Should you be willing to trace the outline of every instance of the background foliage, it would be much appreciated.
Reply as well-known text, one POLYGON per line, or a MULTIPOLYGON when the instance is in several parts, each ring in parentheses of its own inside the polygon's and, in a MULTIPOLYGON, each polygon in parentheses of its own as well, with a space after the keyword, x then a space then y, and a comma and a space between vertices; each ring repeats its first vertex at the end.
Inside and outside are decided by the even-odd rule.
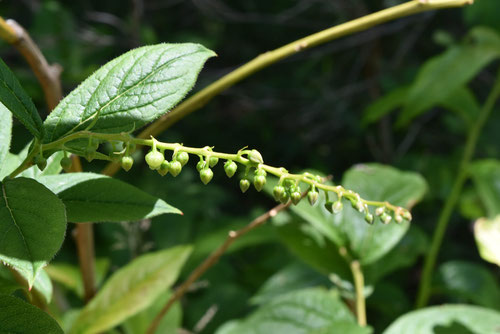
MULTIPOLYGON (((353 171, 344 173, 355 164, 369 162, 388 164, 400 169, 421 173, 429 187, 421 203, 412 210, 414 220, 401 241, 383 257, 383 266, 366 262, 368 321, 378 334, 398 316, 412 309, 421 269, 421 255, 426 251, 439 211, 451 188, 462 151, 469 122, 453 110, 453 103, 464 106, 463 100, 434 103, 418 108, 413 104, 399 109, 416 116, 404 126, 397 126, 402 114, 388 112, 401 106, 397 96, 407 96, 405 90, 378 109, 372 104, 388 93, 418 82, 426 69, 437 82, 431 92, 437 94, 456 82, 456 78, 436 72, 444 65, 426 62, 432 57, 460 48, 477 34, 481 38, 500 38, 500 2, 493 0, 478 0, 473 7, 426 13, 398 20, 299 54, 266 69, 223 93, 202 109, 186 118, 157 139, 164 141, 181 142, 190 146, 214 145, 218 150, 232 152, 246 145, 260 150, 269 164, 287 166, 292 172, 310 168, 334 175, 334 181, 348 180, 353 171), (374 110, 383 116, 370 123, 364 110, 374 110)), ((133 47, 164 42, 198 42, 215 51, 219 55, 207 63, 194 90, 199 89, 259 54, 306 35, 397 3, 391 0, 327 1, 185 1, 166 0, 56 1, 24 0, 0 3, 1 16, 14 18, 28 30, 50 62, 62 64, 63 91, 68 92, 103 64, 133 47)), ((342 296, 353 297, 349 271, 336 258, 339 244, 312 229, 298 206, 296 211, 278 216, 270 226, 265 226, 238 241, 182 301, 182 308, 173 309, 168 321, 195 332, 211 333, 224 324, 219 333, 244 333, 243 328, 259 320, 259 312, 235 325, 226 321, 246 317, 259 305, 299 296, 282 294, 304 288, 338 287, 342 296)), ((228 230, 240 227, 273 205, 272 199, 253 192, 241 195, 234 180, 225 181, 221 168, 207 187, 200 184, 195 168, 188 168, 177 178, 164 179, 138 163, 133 174, 121 173, 117 176, 181 209, 184 216, 166 215, 139 222, 96 225, 96 243, 100 277, 106 277, 141 254, 183 244, 193 244, 193 251, 180 274, 181 279, 225 238, 228 230)), ((498 267, 481 260, 474 241, 472 221, 480 217, 493 217, 500 204, 485 193, 487 185, 500 183, 499 174, 489 172, 484 162, 474 164, 474 182, 467 183, 446 235, 434 281, 432 303, 466 302, 499 310, 500 291, 498 267)), ((56 282, 53 306, 56 317, 64 317, 58 310, 83 307, 74 241, 69 237, 47 271, 56 282)), ((494 81, 498 55, 493 52, 488 59, 477 59, 477 69, 472 72, 474 58, 467 57, 453 73, 466 77, 473 98, 484 101, 494 81)), ((15 51, 4 43, 0 50, 0 55, 17 76, 40 110, 46 110, 42 92, 29 69, 15 51)), ((497 106, 482 132, 475 158, 500 159, 500 113, 497 106)), ((23 126, 15 120, 13 150, 19 152, 30 138, 23 126)), ((322 298, 325 305, 338 302, 338 296, 319 296, 314 288, 310 298, 322 298)), ((131 319, 127 328, 130 333, 140 332, 140 322, 147 320, 131 319)), ((94 162, 83 167, 87 171, 98 171, 104 166, 94 162)), ((389 328, 388 333, 397 333, 403 324, 389 328)), ((65 323, 71 323, 71 312, 65 312, 65 323)))

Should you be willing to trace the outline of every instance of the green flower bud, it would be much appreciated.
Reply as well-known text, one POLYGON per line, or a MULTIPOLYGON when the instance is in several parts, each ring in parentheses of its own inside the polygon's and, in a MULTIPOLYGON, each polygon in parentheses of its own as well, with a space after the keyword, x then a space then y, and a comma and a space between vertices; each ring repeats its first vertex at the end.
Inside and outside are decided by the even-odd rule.
POLYGON ((291 199, 293 204, 296 205, 299 203, 302 197, 301 193, 298 191, 294 191, 291 195, 291 199))
POLYGON ((266 183, 266 176, 260 175, 258 175, 254 177, 253 183, 256 190, 260 192, 263 188, 266 183))
POLYGON ((403 217, 399 214, 395 214, 394 218, 397 224, 398 223, 402 223, 403 221, 403 217))
POLYGON ((408 211, 404 211, 403 216, 404 219, 408 221, 411 221, 412 220, 412 216, 410 212, 408 211))
POLYGON ((379 207, 375 210, 375 212, 376 216, 380 216, 385 212, 386 208, 383 206, 379 207))
POLYGON ((155 170, 159 168, 165 159, 163 154, 161 152, 157 151, 150 151, 150 152, 146 154, 145 159, 150 168, 150 169, 155 170))
POLYGON ((361 213, 365 211, 365 207, 362 201, 360 200, 359 199, 356 203, 355 208, 357 211, 361 213))
POLYGON ((262 156, 258 150, 252 149, 248 154, 248 158, 250 161, 251 162, 255 164, 261 164, 263 163, 263 159, 262 156))
POLYGON ((180 174, 180 173, 182 169, 182 164, 178 161, 171 161, 169 164, 169 172, 175 177, 180 174))
POLYGON ((189 160, 189 154, 186 152, 181 152, 177 153, 175 160, 179 161, 181 163, 182 167, 186 165, 189 160))
POLYGON ((90 162, 94 159, 96 154, 96 150, 95 147, 89 146, 85 149, 85 157, 88 162, 90 162))
POLYGON ((130 156, 123 156, 121 159, 121 166, 124 170, 128 172, 132 167, 134 162, 132 157, 130 156))
POLYGON ((157 171, 161 176, 163 176, 167 175, 170 169, 170 163, 166 160, 164 160, 157 171))
POLYGON ((373 224, 374 218, 374 216, 370 213, 366 213, 365 218, 364 216, 365 221, 369 224, 373 224))
POLYGON ((286 204, 289 201, 290 197, 290 193, 286 191, 284 191, 281 195, 279 199, 279 200, 282 204, 286 204))
POLYGON ((210 167, 214 167, 216 164, 217 166, 217 164, 219 160, 219 158, 212 156, 209 159, 209 165, 210 167))
POLYGON ((196 168, 198 172, 202 172, 200 171, 205 168, 206 162, 202 160, 201 160, 197 163, 196 168))
POLYGON ((340 198, 339 200, 335 201, 332 206, 332 213, 336 214, 343 210, 343 204, 340 198))
POLYGON ((71 170, 72 165, 72 161, 70 157, 63 157, 60 162, 61 167, 62 167, 65 172, 70 172, 71 170))
POLYGON ((311 206, 312 206, 317 202, 319 195, 318 191, 312 190, 308 192, 308 200, 311 206))
POLYGON ((47 160, 41 155, 38 155, 34 157, 34 164, 36 164, 38 168, 42 171, 46 168, 47 164, 47 160))
POLYGON ((209 183, 213 177, 213 173, 211 169, 209 168, 207 168, 200 171, 200 178, 201 180, 205 185, 209 183))
POLYGON ((250 181, 247 179, 241 179, 240 182, 240 188, 243 193, 244 193, 249 189, 250 185, 250 181))
POLYGON ((285 192, 286 192, 284 187, 279 185, 277 186, 275 186, 273 190, 273 194, 274 198, 278 201, 280 201, 280 200, 285 192))
POLYGON ((391 222, 392 218, 391 216, 384 212, 384 213, 381 214, 380 218, 382 223, 385 224, 389 224, 391 222))
POLYGON ((230 178, 236 173, 237 169, 237 165, 234 161, 230 160, 229 160, 225 163, 224 168, 225 172, 228 177, 230 178))

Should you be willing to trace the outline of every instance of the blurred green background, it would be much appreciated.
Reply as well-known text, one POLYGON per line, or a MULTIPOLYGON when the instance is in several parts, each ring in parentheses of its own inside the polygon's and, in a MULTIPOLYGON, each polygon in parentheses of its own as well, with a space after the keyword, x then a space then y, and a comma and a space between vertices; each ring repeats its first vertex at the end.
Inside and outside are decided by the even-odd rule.
MULTIPOLYGON (((395 88, 412 83, 425 61, 460 42, 474 26, 486 26, 500 33, 500 0, 477 0, 475 5, 468 8, 425 13, 397 20, 295 55, 254 75, 226 91, 164 133, 159 139, 197 147, 209 145, 222 152, 235 152, 244 146, 259 149, 267 164, 285 167, 292 171, 314 169, 333 176, 337 182, 346 170, 357 163, 378 162, 421 173, 428 182, 431 190, 413 212, 419 230, 430 236, 440 208, 450 190, 465 140, 464 128, 455 115, 435 106, 403 128, 394 127, 396 116, 391 114, 366 127, 361 124, 363 112, 373 102, 395 88)), ((198 90, 262 53, 323 29, 399 3, 394 0, 301 0, 297 1, 149 0, 70 0, 64 1, 19 0, 12 2, 0 2, 0 13, 5 18, 13 18, 28 30, 49 61, 61 64, 63 89, 66 94, 107 61, 137 46, 157 43, 198 42, 215 51, 219 56, 208 61, 194 90, 198 90)), ((199 182, 192 158, 190 165, 178 178, 161 177, 142 164, 134 165, 134 173, 120 172, 117 176, 165 199, 185 213, 182 217, 164 216, 138 223, 102 224, 96 226, 97 257, 111 259, 111 272, 144 252, 185 243, 195 243, 195 253, 184 270, 184 276, 223 240, 228 230, 242 226, 275 204, 273 200, 254 191, 241 195, 236 180, 226 180, 221 165, 216 167, 214 180, 206 187, 199 182)), ((273 274, 298 260, 280 240, 272 226, 265 226, 243 239, 209 272, 184 301, 183 327, 192 329, 211 306, 216 305, 218 310, 201 333, 211 333, 227 320, 244 316, 253 307, 248 301, 273 274)), ((481 263, 498 282, 499 270, 480 261, 471 231, 471 219, 482 215, 483 209, 473 188, 469 184, 457 213, 453 216, 440 260, 458 259, 481 263)), ((422 263, 415 259, 410 266, 393 273, 384 280, 389 291, 397 281, 399 288, 393 300, 376 294, 367 301, 374 328, 383 328, 396 316, 411 307, 422 263)), ((47 112, 41 89, 26 63, 12 47, 2 41, 0 56, 12 68, 43 114, 47 112)), ((475 157, 500 159, 500 114, 497 108, 484 129, 475 157)), ((468 85, 482 102, 493 83, 496 68, 491 65, 483 69, 468 85)), ((55 260, 77 262, 73 238, 67 238, 64 247, 55 260)), ((307 267, 301 285, 331 284, 327 278, 307 267)), ((13 148, 18 151, 28 142, 29 134, 16 123, 13 148)), ((84 163, 84 170, 98 171, 105 165, 84 163)), ((436 301, 456 301, 451 296, 441 296, 436 301)))

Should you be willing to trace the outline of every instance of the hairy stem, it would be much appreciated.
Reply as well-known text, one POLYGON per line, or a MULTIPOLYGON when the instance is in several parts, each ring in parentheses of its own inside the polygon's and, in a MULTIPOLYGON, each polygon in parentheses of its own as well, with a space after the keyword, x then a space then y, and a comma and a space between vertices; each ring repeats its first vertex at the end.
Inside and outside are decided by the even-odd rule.
POLYGON ((191 285, 212 266, 217 263, 219 259, 225 252, 237 239, 256 228, 262 225, 271 218, 275 216, 280 212, 288 208, 291 204, 291 202, 285 204, 281 204, 255 219, 242 229, 235 231, 230 231, 225 241, 215 250, 199 265, 194 269, 186 280, 178 287, 162 309, 156 316, 150 325, 146 333, 147 334, 154 334, 162 319, 167 313, 174 303, 180 299, 186 292, 191 285))
POLYGON ((457 175, 450 194, 447 199, 441 212, 434 232, 430 249, 426 256, 416 302, 416 307, 421 308, 427 305, 430 295, 433 272, 441 245, 452 213, 460 196, 463 186, 468 177, 468 171, 470 162, 473 157, 478 139, 483 127, 500 95, 500 70, 499 72, 496 81, 484 105, 478 118, 469 133, 464 151, 459 167, 457 175))
POLYGON ((350 266, 355 286, 356 300, 356 314, 359 326, 367 326, 366 310, 364 292, 364 277, 360 263, 356 260, 350 261, 350 266))
MULTIPOLYGON (((184 117, 206 105, 213 97, 247 77, 283 59, 291 56, 301 51, 317 46, 344 36, 368 29, 374 26, 399 18, 426 11, 444 8, 459 7, 472 3, 473 0, 433 0, 421 1, 413 0, 407 2, 333 27, 308 36, 271 51, 262 54, 216 81, 180 104, 144 130, 137 136, 141 138, 147 138, 158 135, 184 117)), ((107 175, 113 175, 120 169, 117 163, 107 165, 103 173, 107 175)))

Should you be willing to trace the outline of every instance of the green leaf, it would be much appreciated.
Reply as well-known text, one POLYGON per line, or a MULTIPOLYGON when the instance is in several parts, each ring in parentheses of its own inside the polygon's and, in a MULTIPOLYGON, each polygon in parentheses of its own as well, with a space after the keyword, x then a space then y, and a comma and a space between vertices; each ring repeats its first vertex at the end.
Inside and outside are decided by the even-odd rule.
POLYGON ((12 267, 22 275, 28 282, 32 286, 39 271, 49 262, 59 249, 63 241, 66 228, 66 218, 64 205, 55 194, 39 183, 32 179, 24 178, 17 178, 13 179, 5 179, 0 185, 1 190, 0 211, 0 234, 3 238, 0 244, 0 260, 12 267))
POLYGON ((42 269, 37 276, 35 281, 31 290, 30 290, 24 285, 19 282, 17 282, 13 274, 18 272, 12 272, 5 266, 0 265, 0 294, 10 294, 17 290, 23 290, 33 298, 40 304, 48 305, 52 299, 53 288, 52 283, 46 272, 42 269), (8 290, 2 290, 2 284, 3 288, 7 288, 8 290), (11 289, 11 293, 7 291, 11 289))
POLYGON ((200 45, 188 43, 184 44, 163 44, 141 47, 130 51, 111 61, 98 70, 65 98, 48 117, 44 123, 46 134, 43 142, 47 143, 58 139, 73 132, 86 129, 102 133, 116 133, 135 130, 154 120, 174 107, 188 92, 192 88, 201 69, 206 60, 216 54, 200 45))
POLYGON ((176 247, 140 256, 124 267, 119 270, 110 277, 100 291, 82 311, 69 333, 98 333, 108 330, 121 323, 126 319, 149 307, 159 296, 175 282, 184 263, 191 252, 191 247, 187 246, 176 247))
MULTIPOLYGON (((151 306, 128 319, 124 322, 123 327, 126 334, 145 334, 155 317, 166 304, 171 295, 171 291, 166 291, 154 301, 151 306)), ((169 311, 162 319, 155 333, 161 334, 162 333, 176 333, 177 329, 182 326, 182 309, 180 303, 176 301, 169 311)))
POLYGON ((408 87, 399 87, 380 98, 371 104, 364 110, 362 120, 362 125, 365 126, 377 121, 384 116, 393 111, 397 108, 401 107, 404 103, 408 93, 409 89, 408 87))
POLYGON ((350 311, 335 292, 317 288, 312 288, 293 292, 283 295, 262 306, 243 321, 233 324, 230 329, 221 329, 216 333, 233 334, 261 334, 276 333, 299 334, 312 334, 319 330, 347 322, 356 325, 354 317, 350 311))
POLYGON ((46 313, 34 306, 27 303, 16 297, 5 295, 0 295, 0 333, 13 333, 34 334, 38 334, 42 333, 47 334, 63 334, 62 330, 54 319, 53 319, 46 313))
POLYGON ((6 155, 9 153, 12 131, 12 116, 8 109, 0 102, 0 170, 2 169, 6 155))
POLYGON ((487 65, 500 56, 500 37, 495 31, 485 28, 474 28, 463 43, 452 47, 443 53, 429 60, 423 65, 409 91, 404 108, 398 118, 396 126, 405 126, 414 118, 435 105, 445 97, 452 93, 458 88, 463 86, 474 77, 487 65))
POLYGON ((363 269, 365 276, 365 281, 373 283, 377 282, 389 274, 396 270, 409 267, 415 264, 419 256, 423 255, 427 252, 429 244, 428 238, 422 230, 416 224, 410 224, 410 227, 408 231, 395 247, 390 250, 387 254, 377 261, 364 266, 363 269))
POLYGON ((162 200, 148 194, 137 188, 122 181, 102 175, 90 173, 70 173, 60 175, 44 176, 37 179, 43 184, 56 193, 66 206, 68 221, 75 222, 112 222, 131 221, 154 217, 166 213, 182 214, 179 210, 171 206, 162 200))
POLYGON ((0 58, 0 101, 36 138, 41 139, 43 134, 42 129, 42 121, 35 106, 30 98, 23 89, 17 79, 4 62, 0 58))
POLYGON ((484 307, 499 309, 500 305, 500 289, 497 280, 487 268, 483 265, 475 263, 463 261, 451 261, 441 264, 437 271, 437 280, 436 288, 438 293, 441 292, 446 294, 452 298, 461 298, 484 307))
POLYGON ((20 176, 31 178, 38 179, 42 176, 55 175, 59 174, 62 170, 60 163, 61 159, 65 156, 63 151, 58 151, 50 156, 47 160, 47 165, 42 172, 37 166, 33 166, 22 172, 20 176))
MULTIPOLYGON (((392 204, 408 208, 412 207, 421 200, 427 189, 426 181, 418 174, 411 172, 402 172, 394 168, 377 164, 358 165, 346 172, 342 181, 343 186, 360 194, 362 198, 378 201, 387 201, 392 204)), ((330 216, 330 222, 342 237, 342 243, 338 246, 346 246, 351 253, 364 265, 374 262, 386 254, 399 242, 406 232, 409 226, 408 221, 400 224, 393 222, 387 225, 382 224, 378 219, 372 226, 366 223, 363 216, 349 205, 344 205, 342 212, 338 214, 330 216)), ((318 209, 326 211, 321 204, 318 209)))
POLYGON ((489 262, 494 263, 500 266, 500 214, 495 218, 490 220, 490 219, 483 218, 476 221, 474 225, 474 234, 477 246, 479 250, 480 256, 485 260, 489 262))
POLYGON ((471 176, 473 180, 480 198, 486 209, 487 215, 490 218, 494 218, 495 216, 500 214, 500 161, 496 160, 480 160, 482 161, 477 161, 471 164, 470 169, 471 176))
POLYGON ((344 321, 339 321, 332 325, 316 330, 309 332, 309 334, 330 334, 334 333, 351 334, 369 334, 373 333, 372 327, 361 327, 355 323, 344 321))
POLYGON ((477 306, 465 305, 442 305, 427 308, 405 314, 399 318, 382 333, 385 334, 396 334, 407 333, 430 334, 442 333, 455 334, 459 333, 476 334, 494 333, 498 332, 498 327, 500 323, 500 313, 496 311, 477 306))

